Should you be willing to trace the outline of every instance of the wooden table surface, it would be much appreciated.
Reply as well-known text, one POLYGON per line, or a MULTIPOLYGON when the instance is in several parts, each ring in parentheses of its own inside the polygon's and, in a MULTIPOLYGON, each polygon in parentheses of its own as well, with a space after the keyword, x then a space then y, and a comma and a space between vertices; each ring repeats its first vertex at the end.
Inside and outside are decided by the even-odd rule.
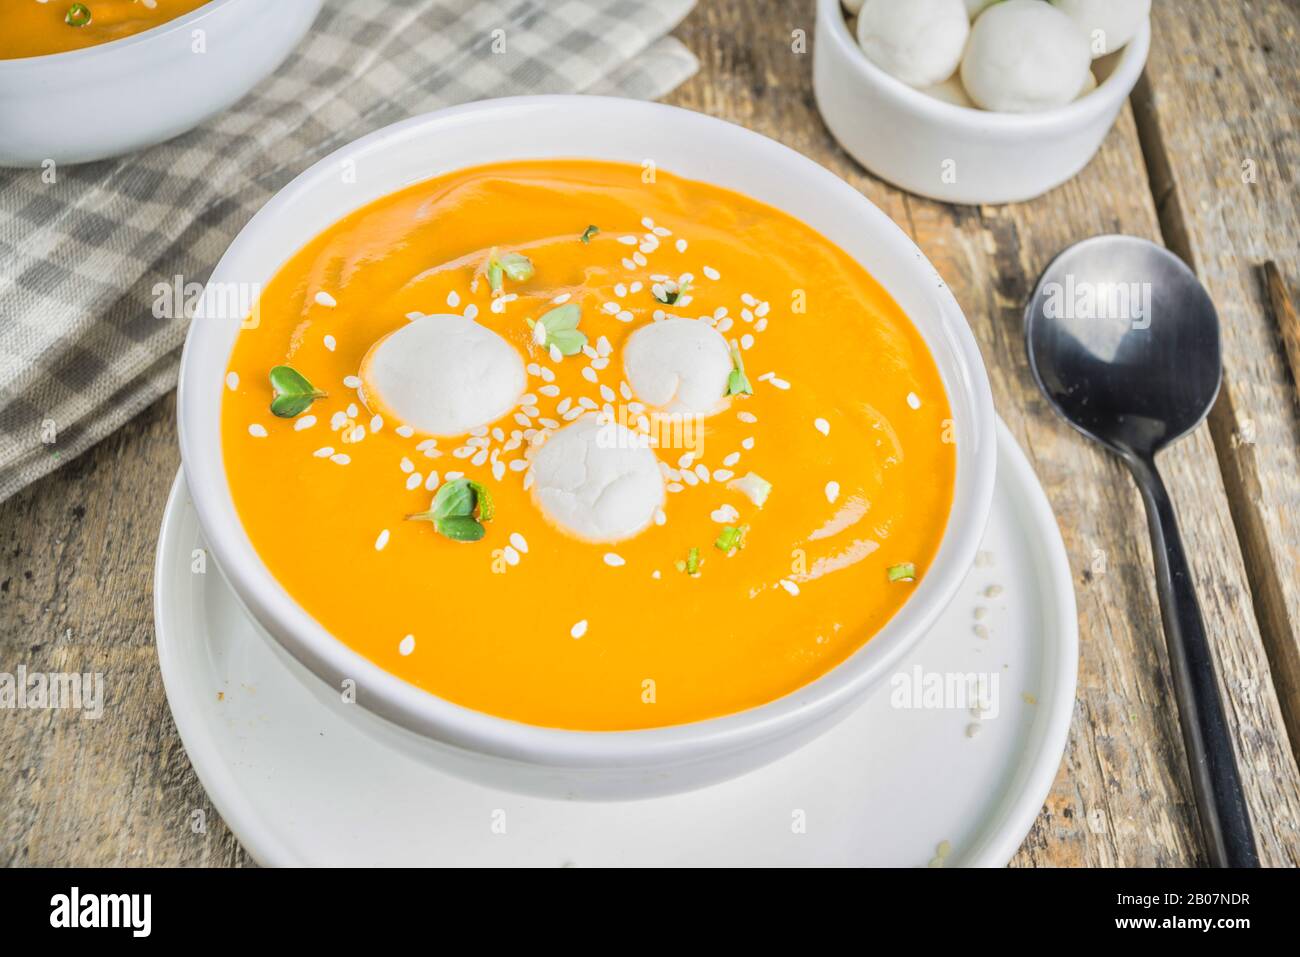
MULTIPOLYGON (((1028 455, 1054 506, 1074 573, 1082 638, 1077 703, 1065 757, 1049 797, 1015 865, 1192 865, 1205 862, 1168 674, 1142 505, 1125 470, 1054 417, 1031 383, 1021 339, 1022 308, 1040 270, 1063 246, 1094 234, 1120 232, 1160 241, 1191 263, 1216 301, 1225 329, 1225 386, 1208 423, 1162 458, 1161 468, 1177 504, 1217 662, 1263 862, 1276 866, 1300 863, 1300 394, 1260 270, 1274 259, 1296 295, 1300 227, 1300 9, 1293 0, 1154 0, 1152 52, 1145 76, 1097 158, 1076 179, 1035 202, 1005 207, 952 207, 908 196, 865 173, 834 142, 816 112, 811 82, 812 0, 704 0, 676 33, 701 59, 701 72, 668 101, 744 124, 803 152, 847 180, 906 228, 944 275, 975 330, 991 375, 996 405, 1028 455)), ((252 861, 213 811, 186 757, 167 708, 153 641, 152 559, 165 498, 178 466, 173 397, 167 397, 96 448, 0 506, 0 670, 105 672, 108 704, 97 722, 58 712, 0 713, 0 864, 241 865, 252 861), (196 809, 208 815, 202 834, 190 826, 196 809)))

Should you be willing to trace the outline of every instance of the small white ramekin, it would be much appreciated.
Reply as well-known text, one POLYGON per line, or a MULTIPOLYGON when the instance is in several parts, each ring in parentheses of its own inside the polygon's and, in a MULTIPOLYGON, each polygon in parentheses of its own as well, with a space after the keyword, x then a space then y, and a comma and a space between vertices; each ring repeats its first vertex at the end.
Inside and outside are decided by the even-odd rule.
POLYGON ((868 59, 850 33, 839 0, 818 0, 813 63, 814 95, 826 125, 845 150, 871 172, 906 191, 941 201, 966 204, 997 204, 1030 200, 1069 180, 1087 165, 1102 143, 1143 71, 1150 43, 1150 23, 1144 23, 1136 37, 1122 50, 1096 90, 1063 108, 1032 114, 998 113, 963 107, 935 98, 891 76, 868 59))
POLYGON ((236 102, 280 65, 312 25, 323 0, 212 0, 198 9, 139 34, 82 49, 36 57, 0 61, 0 167, 38 167, 50 159, 59 165, 87 162, 123 155, 180 135, 236 102))
POLYGON ((372 133, 323 159, 291 182, 245 226, 215 269, 186 343, 179 384, 179 432, 186 478, 212 555, 242 602, 273 643, 306 667, 291 669, 316 689, 322 699, 389 743, 440 767, 494 786, 557 797, 621 800, 685 790, 733 777, 789 752, 847 715, 930 627, 971 568, 990 511, 996 459, 996 423, 987 376, 970 329, 945 283, 904 232, 853 188, 801 155, 756 133, 703 115, 659 104, 588 96, 539 96, 482 101, 414 118, 372 133), (949 397, 958 444, 954 504, 938 554, 910 600, 874 638, 828 674, 785 697, 740 713, 684 725, 625 732, 579 732, 527 725, 454 705, 386 672, 333 637, 290 596, 263 564, 239 520, 222 464, 220 413, 224 376, 242 317, 222 314, 232 290, 263 285, 294 252, 343 215, 406 185, 464 167, 496 161, 577 157, 627 162, 721 185, 775 206, 799 218, 860 261, 906 311, 930 347, 949 397), (346 678, 356 683, 356 704, 340 706, 338 689, 346 678))

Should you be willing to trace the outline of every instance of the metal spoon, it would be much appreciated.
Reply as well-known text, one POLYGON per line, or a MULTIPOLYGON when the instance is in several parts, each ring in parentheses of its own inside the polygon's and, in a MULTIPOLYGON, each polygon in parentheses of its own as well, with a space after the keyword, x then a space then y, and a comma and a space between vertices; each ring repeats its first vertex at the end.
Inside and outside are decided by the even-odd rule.
POLYGON ((1216 866, 1258 866, 1258 858, 1204 625, 1172 504, 1155 464, 1156 453, 1196 428, 1213 405, 1222 380, 1220 330, 1215 306, 1193 273, 1173 253, 1146 241, 1126 236, 1101 236, 1067 248, 1046 269, 1026 309, 1025 328, 1030 365, 1039 386, 1057 410, 1073 427, 1117 454, 1127 464, 1143 496, 1149 523, 1161 613, 1195 798, 1211 862, 1216 866))

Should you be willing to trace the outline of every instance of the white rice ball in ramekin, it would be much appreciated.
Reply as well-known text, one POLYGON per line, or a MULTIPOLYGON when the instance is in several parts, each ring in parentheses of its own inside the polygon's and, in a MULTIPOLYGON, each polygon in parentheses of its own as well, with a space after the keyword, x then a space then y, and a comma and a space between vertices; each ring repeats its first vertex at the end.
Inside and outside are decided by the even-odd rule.
POLYGON ((1050 0, 1055 6, 1070 17, 1084 33, 1089 45, 1093 58, 1104 56, 1125 46, 1135 37, 1143 22, 1149 18, 1152 0, 1050 0))
POLYGON ((976 107, 967 94, 958 76, 953 76, 942 83, 933 86, 922 88, 923 92, 933 97, 958 106, 974 109, 976 107))
POLYGON ((866 0, 857 20, 857 40, 869 59, 890 74, 912 86, 925 87, 942 83, 956 72, 970 31, 964 0, 866 0))
POLYGON ((1076 99, 1084 87, 1092 59, 1086 37, 1070 17, 1042 0, 1003 0, 982 13, 974 23, 961 67, 962 82, 970 98, 985 110, 1016 113, 1036 112, 1063 106, 1076 99))

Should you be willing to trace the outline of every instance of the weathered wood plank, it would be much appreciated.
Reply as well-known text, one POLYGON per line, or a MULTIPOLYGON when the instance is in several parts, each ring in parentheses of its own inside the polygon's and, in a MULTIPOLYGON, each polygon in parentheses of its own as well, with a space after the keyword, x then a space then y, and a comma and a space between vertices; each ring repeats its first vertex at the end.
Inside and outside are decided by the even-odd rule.
POLYGON ((153 642, 152 563, 162 509, 179 461, 174 425, 175 399, 161 400, 112 437, 0 506, 0 670, 103 672, 105 685, 104 714, 97 720, 83 719, 74 712, 0 711, 0 766, 6 770, 6 786, 0 790, 0 865, 229 865, 248 862, 248 857, 211 806, 185 754, 168 710, 153 642), (204 811, 206 830, 197 834, 190 824, 194 810, 204 811))
POLYGON ((1274 259, 1293 283, 1300 278, 1300 57, 1300 7, 1286 0, 1264 0, 1246 5, 1200 0, 1160 0, 1154 7, 1154 37, 1148 73, 1134 100, 1167 241, 1198 273, 1217 305, 1224 328, 1224 387, 1210 421, 1247 567, 1255 604, 1294 752, 1300 758, 1300 396, 1260 267, 1274 259))

